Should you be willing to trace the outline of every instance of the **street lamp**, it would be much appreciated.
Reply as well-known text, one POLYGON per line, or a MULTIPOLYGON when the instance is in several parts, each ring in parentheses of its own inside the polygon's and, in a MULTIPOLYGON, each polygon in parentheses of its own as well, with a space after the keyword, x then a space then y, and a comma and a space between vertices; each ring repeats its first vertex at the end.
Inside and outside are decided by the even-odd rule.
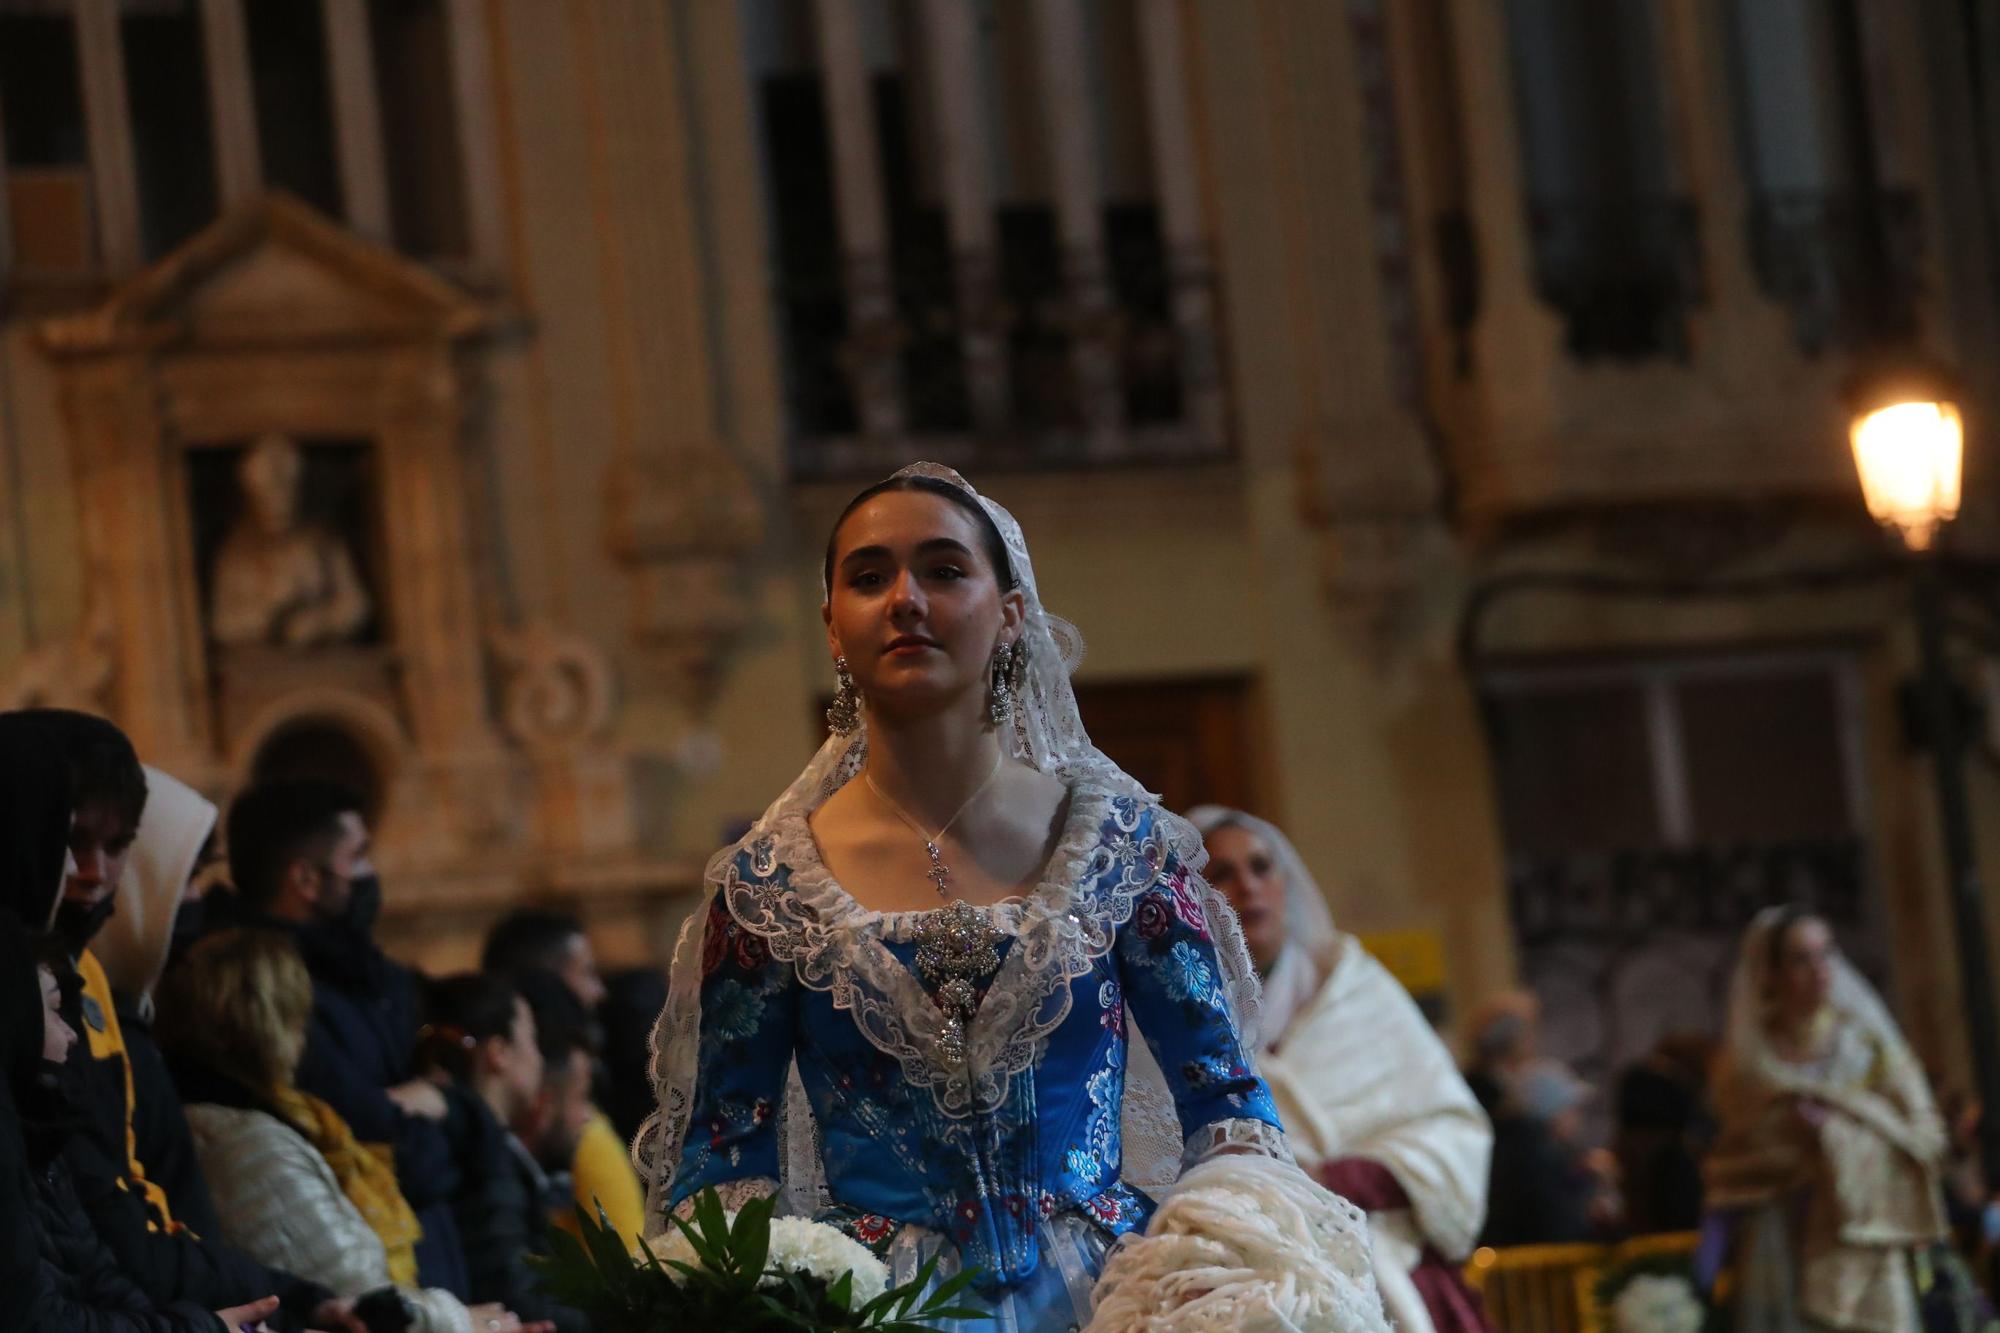
POLYGON ((2000 1193, 2000 1032, 1988 959, 1986 918, 1974 847, 1964 771, 1965 738, 1945 651, 1945 590, 1940 561, 1929 553, 1938 533, 1958 512, 1961 492, 1963 433, 1955 381, 1938 366, 1918 363, 1877 374, 1850 387, 1852 448, 1865 502, 1874 519, 1897 532, 1915 559, 1914 595, 1921 662, 1920 690, 1927 738, 1933 758, 1941 827, 1975 1075, 1983 1110, 1979 1133, 1988 1191, 2000 1193))
POLYGON ((1879 523, 1895 528, 1911 551, 1928 551, 1938 530, 1957 515, 1961 494, 1963 434, 1955 387, 1945 373, 1923 366, 1873 378, 1849 391, 1855 414, 1849 436, 1867 507, 1879 523))

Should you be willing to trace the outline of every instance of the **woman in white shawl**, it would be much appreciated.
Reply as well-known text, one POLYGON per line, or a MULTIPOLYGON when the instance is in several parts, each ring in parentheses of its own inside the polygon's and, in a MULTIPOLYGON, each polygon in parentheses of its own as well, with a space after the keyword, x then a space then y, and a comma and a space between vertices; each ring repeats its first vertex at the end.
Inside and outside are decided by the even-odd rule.
POLYGON ((1492 1129, 1444 1045, 1400 984, 1355 939, 1336 930, 1325 899, 1290 841, 1273 825, 1239 811, 1206 805, 1188 815, 1205 837, 1210 881, 1236 908, 1250 953, 1265 982, 1260 1065, 1301 1164, 1370 1215, 1378 1287, 1395 1326, 1410 1333, 1479 1333, 1488 1327, 1477 1301, 1457 1276, 1484 1219, 1492 1129))
POLYGON ((1875 992, 1842 956, 1825 921, 1795 906, 1760 913, 1745 935, 1735 976, 1715 1097, 1720 1129, 1704 1168, 1712 1237, 1733 1231, 1734 1328, 1752 1333, 1829 1329, 1911 1333, 1923 1326, 1919 1311, 1920 1259, 1946 1232, 1938 1174, 1947 1142, 1922 1069, 1875 992))

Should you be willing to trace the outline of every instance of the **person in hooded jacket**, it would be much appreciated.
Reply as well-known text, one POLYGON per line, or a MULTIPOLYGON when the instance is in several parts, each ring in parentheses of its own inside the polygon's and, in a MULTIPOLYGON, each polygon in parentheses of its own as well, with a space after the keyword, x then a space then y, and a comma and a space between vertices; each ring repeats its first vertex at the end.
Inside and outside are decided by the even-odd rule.
POLYGON ((372 935, 381 904, 381 887, 372 860, 370 836, 358 795, 336 784, 310 780, 271 780, 251 786, 232 802, 226 823, 231 892, 212 891, 204 900, 208 929, 261 926, 291 936, 313 980, 314 1010, 296 1080, 299 1089, 329 1104, 362 1143, 390 1147, 400 1188, 423 1228, 416 1252, 421 1286, 446 1289, 463 1300, 473 1296, 452 1202, 461 1184, 448 1122, 456 1092, 415 1076, 413 1062, 420 1023, 418 978, 382 951, 372 935))
POLYGON ((145 765, 147 799, 144 814, 124 862, 112 912, 90 940, 89 949, 107 979, 133 1083, 131 1126, 135 1157, 172 1202, 173 1217, 202 1236, 221 1235, 220 1222, 194 1149, 182 1103, 153 1035, 153 992, 169 964, 200 930, 200 899, 192 884, 219 817, 216 805, 167 773, 145 765))
MULTIPOLYGON (((274 1297, 213 1311, 191 1301, 156 1304, 102 1244, 76 1193, 62 1149, 77 1125, 60 1072, 79 1038, 62 1016, 64 982, 75 992, 77 981, 60 947, 36 946, 36 934, 12 912, 0 912, 0 1159, 0 1278, 8 1295, 9 1326, 30 1333, 229 1333, 256 1326, 277 1307, 274 1297)), ((67 768, 57 738, 44 728, 7 726, 6 764, 0 764, 0 902, 37 904, 47 898, 46 915, 69 864, 66 845, 71 813, 67 768)))
POLYGON ((58 840, 58 874, 47 880, 20 874, 0 884, 0 909, 32 931, 51 930, 71 959, 79 984, 65 993, 63 1018, 82 1040, 61 1073, 69 1128, 60 1141, 66 1174, 89 1225, 125 1274, 159 1306, 186 1301, 208 1308, 231 1307, 276 1292, 283 1301, 274 1328, 344 1328, 351 1308, 325 1288, 267 1268, 232 1247, 190 1228, 175 1213, 157 1174, 147 1171, 137 1149, 138 1103, 177 1109, 177 1097, 154 1061, 137 1063, 129 1055, 108 982, 88 944, 115 909, 115 886, 146 801, 144 775, 124 734, 103 719, 61 710, 25 710, 0 714, 0 767, 36 801, 60 793, 64 833, 58 840))

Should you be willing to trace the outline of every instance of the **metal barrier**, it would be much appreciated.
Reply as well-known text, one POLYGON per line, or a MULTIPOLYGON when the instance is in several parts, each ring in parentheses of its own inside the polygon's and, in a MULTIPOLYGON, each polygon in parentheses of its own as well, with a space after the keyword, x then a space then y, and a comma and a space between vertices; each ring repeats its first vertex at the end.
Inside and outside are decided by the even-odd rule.
POLYGON ((1698 1238, 1695 1232, 1640 1236, 1616 1245, 1562 1244, 1478 1249, 1466 1264, 1466 1282, 1479 1293, 1498 1333, 1611 1333, 1611 1312, 1597 1302, 1597 1288, 1606 1273, 1624 1264, 1661 1255, 1692 1254, 1698 1238))

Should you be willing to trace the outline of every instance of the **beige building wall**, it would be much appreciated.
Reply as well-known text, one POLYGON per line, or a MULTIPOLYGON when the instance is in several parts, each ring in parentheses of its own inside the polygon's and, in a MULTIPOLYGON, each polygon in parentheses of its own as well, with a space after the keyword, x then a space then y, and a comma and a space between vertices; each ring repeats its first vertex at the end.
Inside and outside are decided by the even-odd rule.
MULTIPOLYGON (((1469 376, 1456 373, 1434 253, 1412 245, 1417 344, 1402 345, 1384 276, 1367 92, 1350 7, 1304 0, 1141 0, 1179 4, 1188 35, 1188 109, 1218 275, 1233 457, 1185 467, 973 476, 1022 519, 1048 605, 1080 625, 1090 646, 1084 680, 1126 682, 1232 674, 1253 680, 1261 787, 1350 929, 1431 929, 1446 949, 1454 1014, 1515 975, 1497 804, 1474 688, 1456 649, 1460 614, 1480 581, 1513 568, 1621 568, 1590 535, 1629 504, 1703 506, 1774 495, 1807 511, 1730 572, 1824 563, 1879 551, 1848 487, 1831 366, 1802 363, 1740 261, 1720 263, 1690 362, 1608 371, 1576 367, 1530 287, 1508 80, 1488 7, 1455 0, 1392 10, 1387 45, 1413 232, 1463 202, 1481 246, 1485 292, 1469 376), (1409 16, 1445 11, 1460 20, 1461 163, 1445 164, 1434 31, 1409 16), (1423 371, 1418 399, 1399 388, 1399 356, 1423 371)), ((490 161, 473 194, 496 210, 491 321, 467 353, 478 387, 466 416, 482 615, 493 625, 546 625, 603 655, 616 686, 607 739, 626 774, 632 845, 616 859, 537 851, 533 871, 459 887, 422 916, 390 917, 397 946, 432 968, 470 963, 485 924, 511 900, 552 897, 585 911, 604 955, 621 963, 662 957, 708 853, 790 781, 822 736, 814 701, 831 687, 816 570, 830 520, 854 488, 790 480, 760 158, 737 6, 724 0, 493 0, 452 8, 483 19, 491 65, 490 161)), ((1913 656, 1896 592, 1672 605, 1534 594, 1507 602, 1487 625, 1493 651, 1537 658, 1835 642, 1858 648, 1878 875, 1893 929, 1899 994, 1920 1046, 1948 1065, 1962 1050, 1926 770, 1899 742, 1894 692, 1913 656)), ((0 677, 77 635, 88 604, 71 428, 36 319, 13 317, 0 344, 0 677)), ((1714 122, 1716 90, 1689 84, 1688 162, 1711 216, 1733 216, 1743 197, 1714 122)), ((1984 849, 2000 848, 2000 791, 1982 770, 1977 792, 1984 849)), ((521 778, 513 820, 525 827, 538 807, 521 778)))

